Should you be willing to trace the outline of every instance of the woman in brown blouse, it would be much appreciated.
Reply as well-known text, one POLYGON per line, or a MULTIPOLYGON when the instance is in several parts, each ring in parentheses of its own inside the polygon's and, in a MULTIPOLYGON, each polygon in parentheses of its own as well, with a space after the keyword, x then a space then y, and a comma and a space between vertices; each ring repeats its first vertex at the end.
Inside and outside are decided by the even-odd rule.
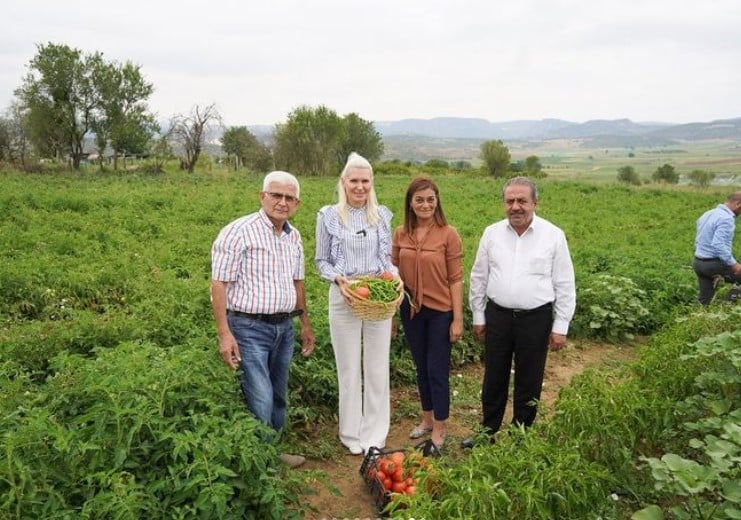
POLYGON ((403 225, 395 230, 392 243, 392 262, 397 266, 409 297, 404 299, 400 309, 402 324, 416 368, 418 389, 422 407, 422 419, 409 435, 413 439, 432 433, 430 438, 437 452, 444 442, 446 433, 445 422, 449 416, 450 395, 449 388, 450 360, 452 346, 463 334, 463 272, 461 239, 455 228, 447 224, 436 184, 430 178, 420 177, 412 180, 406 192, 403 225))

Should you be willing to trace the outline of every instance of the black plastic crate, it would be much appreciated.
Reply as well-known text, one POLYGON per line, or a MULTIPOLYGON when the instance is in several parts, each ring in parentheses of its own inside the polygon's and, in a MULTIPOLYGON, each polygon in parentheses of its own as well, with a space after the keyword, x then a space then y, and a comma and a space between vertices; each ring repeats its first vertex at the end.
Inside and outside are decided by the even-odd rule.
POLYGON ((377 462, 380 457, 396 452, 407 452, 403 449, 391 450, 384 450, 374 447, 370 447, 366 454, 359 470, 361 477, 365 483, 373 499, 377 512, 381 515, 391 499, 391 492, 385 489, 383 483, 378 479, 377 474, 379 468, 377 462))

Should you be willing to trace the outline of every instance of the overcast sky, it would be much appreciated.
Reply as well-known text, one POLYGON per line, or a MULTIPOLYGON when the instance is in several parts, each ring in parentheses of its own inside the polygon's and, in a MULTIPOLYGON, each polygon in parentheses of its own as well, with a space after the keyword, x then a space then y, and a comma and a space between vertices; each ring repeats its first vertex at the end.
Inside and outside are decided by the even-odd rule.
POLYGON ((284 121, 289 111, 301 105, 325 105, 342 115, 354 111, 367 120, 378 121, 446 116, 483 118, 493 122, 527 119, 559 118, 579 122, 600 118, 681 123, 741 117, 741 0, 376 0, 165 0, 4 0, 0 12, 0 111, 8 107, 40 43, 54 42, 90 52, 101 51, 108 60, 136 62, 155 89, 149 105, 162 121, 193 106, 215 103, 228 125, 272 124, 284 121))

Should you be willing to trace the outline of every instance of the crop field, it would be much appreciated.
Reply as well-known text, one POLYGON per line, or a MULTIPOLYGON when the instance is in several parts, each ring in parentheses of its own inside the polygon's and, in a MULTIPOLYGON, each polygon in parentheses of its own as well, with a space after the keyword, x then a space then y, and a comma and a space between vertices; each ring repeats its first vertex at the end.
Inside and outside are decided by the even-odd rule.
MULTIPOLYGON (((261 180, 253 174, 218 171, 197 174, 73 173, 37 175, 0 172, 0 512, 0 518, 299 518, 307 512, 301 498, 309 481, 322 475, 289 471, 276 463, 279 446, 259 440, 260 426, 245 412, 233 374, 220 362, 208 295, 211 243, 225 223, 258 209, 261 180)), ((636 510, 648 515, 674 507, 735 513, 740 510, 739 478, 741 375, 741 311, 718 304, 706 310, 695 307, 696 283, 691 267, 695 218, 724 199, 729 188, 650 185, 632 187, 573 178, 571 164, 552 162, 540 148, 550 178, 539 182, 541 200, 536 213, 565 229, 576 268, 578 305, 571 336, 629 346, 636 335, 646 338, 640 363, 613 377, 589 372, 564 391, 553 419, 537 423, 536 435, 514 435, 497 450, 480 450, 465 460, 442 460, 425 493, 409 498, 398 518, 628 518, 636 510), (684 489, 665 453, 713 470, 684 489), (712 459, 703 449, 714 438, 725 442, 712 459), (730 462, 712 466, 721 450, 730 462)), ((307 297, 318 348, 311 358, 296 357, 291 369, 290 426, 281 442, 322 453, 333 439, 314 439, 315 425, 336 422, 337 387, 327 322, 327 285, 318 278, 312 261, 317 209, 335 201, 336 178, 301 178, 301 204, 293 222, 303 235, 307 259, 307 297)), ((503 182, 474 173, 435 173, 448 219, 462 234, 467 275, 484 227, 504 217, 499 198, 503 182)), ((399 225, 404 193, 411 176, 376 176, 378 200, 391 208, 399 225)), ((392 385, 414 384, 413 366, 400 336, 392 345, 392 385)), ((456 366, 480 361, 480 348, 470 335, 470 329, 454 353, 456 366)), ((697 150, 686 157, 685 166, 712 163, 697 150)), ((593 150, 573 163, 583 168, 593 150)), ((639 150, 631 160, 649 160, 639 150)))
POLYGON ((604 147, 584 146, 583 140, 554 140, 538 143, 525 143, 509 146, 514 159, 524 158, 530 155, 538 155, 550 178, 615 182, 618 167, 632 166, 643 180, 648 181, 655 170, 666 163, 672 165, 680 175, 686 175, 697 169, 714 173, 719 180, 734 177, 741 180, 741 148, 737 142, 726 140, 711 140, 691 142, 680 142, 659 146, 616 147, 607 142, 604 147))
MULTIPOLYGON (((735 177, 735 184, 741 184, 741 145, 736 141, 724 139, 693 141, 673 141, 661 144, 625 146, 605 138, 603 142, 584 139, 556 139, 540 141, 510 141, 506 143, 513 161, 523 160, 532 154, 537 156, 549 178, 561 180, 583 180, 604 183, 615 183, 618 168, 631 165, 644 181, 650 181, 654 170, 665 164, 671 164, 680 175, 680 183, 686 183, 686 175, 697 169, 716 174, 716 185, 724 185, 735 177)), ((467 161, 477 168, 482 164, 479 155, 481 140, 472 139, 430 138, 415 136, 395 136, 387 141, 385 158, 390 159, 397 157, 413 157, 421 163, 431 159, 440 159, 448 161, 467 161)))

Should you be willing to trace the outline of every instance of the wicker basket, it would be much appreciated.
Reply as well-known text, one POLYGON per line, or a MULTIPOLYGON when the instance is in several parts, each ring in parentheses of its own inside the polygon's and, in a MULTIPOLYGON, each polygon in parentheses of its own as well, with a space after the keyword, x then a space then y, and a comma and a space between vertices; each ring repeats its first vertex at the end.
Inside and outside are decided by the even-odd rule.
POLYGON ((346 288, 351 297, 350 307, 354 315, 360 319, 371 321, 382 321, 390 318, 394 315, 404 296, 403 288, 403 284, 399 279, 397 287, 398 296, 395 300, 388 302, 372 301, 359 296, 350 287, 346 288))

